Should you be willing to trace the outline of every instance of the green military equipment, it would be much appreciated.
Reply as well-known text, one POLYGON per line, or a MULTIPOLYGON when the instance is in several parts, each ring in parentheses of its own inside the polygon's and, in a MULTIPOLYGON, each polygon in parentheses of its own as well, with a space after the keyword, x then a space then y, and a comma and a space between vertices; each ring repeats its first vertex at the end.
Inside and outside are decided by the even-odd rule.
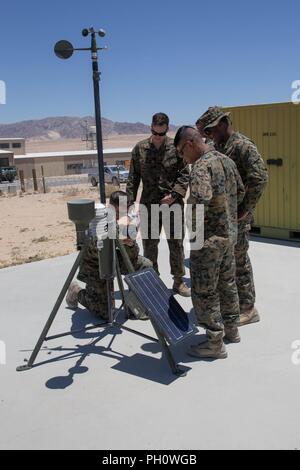
POLYGON ((95 203, 93 200, 85 199, 80 199, 67 202, 68 210, 68 215, 70 220, 75 223, 76 228, 77 242, 77 248, 80 249, 83 245, 87 229, 88 229, 90 221, 95 217, 95 203))

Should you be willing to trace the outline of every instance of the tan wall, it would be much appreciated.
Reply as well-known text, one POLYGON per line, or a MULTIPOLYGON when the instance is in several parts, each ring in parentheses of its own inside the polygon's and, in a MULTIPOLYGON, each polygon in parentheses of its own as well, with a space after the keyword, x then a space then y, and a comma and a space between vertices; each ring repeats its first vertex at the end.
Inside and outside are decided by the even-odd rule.
POLYGON ((11 152, 12 152, 16 155, 23 155, 26 153, 25 140, 26 139, 9 139, 1 138, 0 141, 0 145, 1 143, 5 143, 9 144, 9 149, 6 149, 11 152), (14 148, 13 145, 14 143, 21 144, 21 147, 19 148, 14 148))
POLYGON ((38 177, 42 176, 42 172, 41 168, 43 165, 44 175, 45 176, 51 177, 54 176, 63 176, 65 173, 64 163, 64 159, 61 157, 42 157, 38 158, 34 158, 34 164, 37 174, 38 177))
MULTIPOLYGON (((41 157, 29 158, 27 157, 14 159, 16 167, 23 170, 25 178, 32 178, 32 170, 34 167, 39 178, 41 175, 41 166, 43 166, 44 172, 44 176, 62 176, 66 175, 87 173, 89 168, 93 166, 97 166, 97 156, 91 155, 85 155, 81 156, 76 156, 72 157, 68 156, 52 157, 41 157)), ((121 153, 107 154, 104 157, 104 162, 111 165, 116 163, 118 161, 125 161, 125 166, 129 167, 131 156, 130 152, 126 153, 119 152, 121 153)))
POLYGON ((299 185, 300 177, 300 138, 299 134, 300 122, 300 107, 292 103, 280 103, 234 107, 230 108, 233 126, 241 132, 249 137, 255 142, 265 161, 268 169, 269 177, 268 184, 262 198, 259 203, 255 215, 255 224, 261 226, 277 229, 284 229, 292 231, 300 231, 300 189, 299 185), (273 164, 280 159, 281 165, 273 164))
POLYGON ((26 158, 28 159, 20 159, 16 160, 15 158, 15 165, 17 168, 19 172, 21 169, 24 173, 24 178, 31 178, 32 176, 32 170, 34 167, 34 159, 30 159, 26 158))

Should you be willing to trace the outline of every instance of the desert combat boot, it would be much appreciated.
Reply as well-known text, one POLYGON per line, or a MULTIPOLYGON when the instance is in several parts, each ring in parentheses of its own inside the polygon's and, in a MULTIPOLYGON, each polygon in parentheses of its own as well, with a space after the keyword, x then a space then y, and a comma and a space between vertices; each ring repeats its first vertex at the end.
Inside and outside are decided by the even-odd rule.
POLYGON ((239 333, 238 328, 236 324, 225 324, 224 327, 224 334, 225 332, 224 340, 229 343, 239 343, 241 340, 239 333))
POLYGON ((260 317, 258 312, 255 306, 248 308, 247 310, 241 309, 240 315, 240 319, 238 323, 238 326, 243 326, 248 324, 255 323, 260 321, 260 317))
POLYGON ((184 297, 191 297, 191 290, 185 283, 182 278, 174 278, 173 291, 178 294, 184 297))
POLYGON ((207 331, 207 340, 197 345, 192 345, 188 351, 189 356, 196 357, 202 359, 223 359, 227 358, 228 354, 227 353, 226 348, 223 342, 223 332, 214 337, 209 335, 207 331))
POLYGON ((70 285, 68 290, 66 298, 66 302, 69 308, 73 309, 77 309, 78 305, 78 294, 81 289, 82 291, 82 287, 75 281, 73 281, 70 285))

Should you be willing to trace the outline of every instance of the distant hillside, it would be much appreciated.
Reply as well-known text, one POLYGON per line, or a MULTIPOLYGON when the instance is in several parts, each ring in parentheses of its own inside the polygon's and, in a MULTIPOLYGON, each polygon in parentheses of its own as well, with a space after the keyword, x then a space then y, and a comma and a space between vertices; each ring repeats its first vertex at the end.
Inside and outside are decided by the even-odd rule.
MULTIPOLYGON (((94 118, 90 116, 85 117, 50 117, 38 120, 31 120, 8 124, 0 124, 0 137, 21 137, 30 140, 52 140, 81 138, 85 136, 87 126, 95 125, 94 118)), ((115 122, 102 117, 102 131, 105 136, 120 134, 120 135, 137 134, 144 134, 149 133, 150 127, 142 123, 115 122)), ((170 126, 171 130, 175 130, 176 126, 170 126)))

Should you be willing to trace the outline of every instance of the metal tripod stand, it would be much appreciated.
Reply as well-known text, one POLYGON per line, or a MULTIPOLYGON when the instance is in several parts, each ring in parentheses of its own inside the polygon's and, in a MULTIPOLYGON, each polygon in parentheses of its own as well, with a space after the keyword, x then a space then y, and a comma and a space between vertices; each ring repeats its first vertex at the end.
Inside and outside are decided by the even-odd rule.
MULTIPOLYGON (((24 371, 29 370, 34 367, 37 356, 44 342, 97 328, 102 327, 102 328, 114 326, 142 337, 149 340, 160 343, 173 373, 181 376, 186 375, 186 372, 179 368, 175 362, 171 352, 167 344, 165 337, 154 320, 150 318, 153 327, 156 333, 157 338, 152 337, 141 332, 127 327, 123 324, 116 321, 116 317, 124 306, 127 313, 127 319, 129 315, 130 306, 127 300, 117 255, 116 258, 116 270, 118 283, 122 298, 122 306, 115 311, 113 311, 111 303, 111 293, 109 280, 107 281, 108 297, 108 303, 110 303, 108 311, 110 317, 107 321, 96 324, 77 331, 67 332, 51 336, 47 336, 70 285, 83 259, 85 251, 87 247, 88 240, 85 241, 60 292, 48 319, 32 352, 30 358, 26 360, 26 364, 16 368, 17 371, 24 371)), ((121 241, 117 237, 116 243, 129 273, 134 271, 132 264, 121 241)))
MULTIPOLYGON (((99 86, 100 78, 100 72, 98 66, 98 51, 106 48, 97 48, 96 33, 101 37, 105 37, 105 32, 101 29, 97 31, 92 27, 82 30, 83 37, 91 36, 91 46, 88 48, 79 48, 75 49, 70 42, 64 40, 57 42, 54 48, 54 52, 59 58, 64 59, 70 58, 75 50, 80 51, 91 51, 95 115, 99 179, 100 201, 105 206, 106 202, 105 187, 103 149, 101 119, 100 94, 99 86)), ((53 339, 73 334, 75 332, 69 332, 49 337, 47 335, 70 285, 83 258, 87 245, 87 240, 85 239, 80 247, 80 251, 74 263, 38 340, 29 359, 26 364, 18 367, 16 371, 23 371, 31 369, 34 365, 35 361, 44 341, 53 339)), ((84 331, 98 327, 115 326, 138 335, 155 342, 159 341, 166 356, 173 373, 177 375, 185 375, 185 372, 180 369, 176 364, 170 351, 163 333, 154 320, 150 317, 154 329, 157 335, 157 339, 127 327, 116 321, 117 314, 120 310, 114 312, 112 307, 111 288, 111 280, 107 280, 108 314, 108 321, 88 327, 79 331, 84 331)), ((122 297, 122 307, 129 311, 132 299, 128 297, 124 289, 120 268, 116 257, 116 267, 117 277, 122 297)), ((121 242, 117 238, 116 243, 129 273, 134 271, 125 249, 121 242)))

